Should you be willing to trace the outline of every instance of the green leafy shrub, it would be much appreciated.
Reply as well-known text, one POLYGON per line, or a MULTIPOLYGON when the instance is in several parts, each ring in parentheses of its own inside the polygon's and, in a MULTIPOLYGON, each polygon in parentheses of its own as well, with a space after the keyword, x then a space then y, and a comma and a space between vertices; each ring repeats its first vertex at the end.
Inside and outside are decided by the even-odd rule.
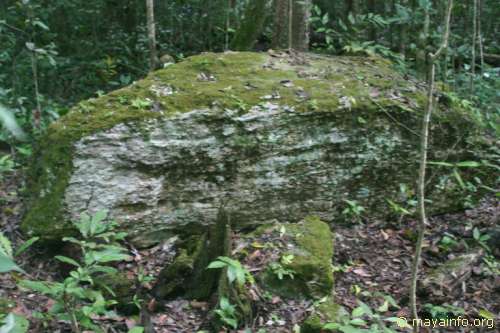
POLYGON ((339 314, 339 318, 337 322, 328 323, 323 326, 323 330, 332 330, 347 333, 393 333, 397 332, 394 326, 401 328, 409 328, 410 326, 403 320, 397 317, 387 317, 383 315, 388 309, 391 302, 385 300, 382 305, 375 309, 373 309, 364 302, 358 301, 358 306, 349 313, 344 310, 343 313, 339 314))
POLYGON ((347 205, 342 212, 342 214, 346 220, 351 220, 356 223, 357 223, 361 222, 362 218, 362 214, 365 210, 364 206, 359 205, 357 201, 355 200, 350 200, 344 199, 346 200, 343 200, 347 205))
MULTIPOLYGON (((94 318, 102 315, 111 316, 115 314, 108 309, 117 302, 105 299, 102 292, 95 287, 94 279, 101 274, 110 274, 117 273, 117 270, 109 265, 110 263, 129 259, 126 249, 117 242, 124 239, 127 233, 115 231, 116 222, 105 222, 107 214, 105 211, 99 211, 94 216, 82 215, 80 220, 74 223, 81 235, 81 239, 69 237, 63 239, 74 244, 80 248, 82 256, 79 261, 65 256, 55 256, 57 260, 75 267, 63 282, 38 281, 24 280, 20 281, 21 286, 41 293, 54 300, 54 304, 50 310, 49 319, 54 318, 71 323, 73 332, 82 332, 81 328, 102 332, 104 331, 95 323, 94 318)), ((112 290, 108 288, 111 295, 112 290)))
POLYGON ((234 305, 230 304, 229 300, 225 297, 221 297, 219 304, 219 308, 215 310, 215 312, 218 316, 221 321, 234 329, 238 328, 238 317, 236 312, 236 308, 234 305))
POLYGON ((237 282, 238 286, 242 286, 248 282, 253 283, 254 279, 247 269, 238 261, 224 256, 220 256, 214 261, 209 264, 207 268, 210 269, 214 269, 227 268, 227 277, 230 283, 237 282))
POLYGON ((282 280, 287 276, 292 279, 294 278, 295 271, 294 270, 287 267, 287 265, 289 265, 293 262, 294 256, 295 255, 290 254, 289 255, 285 255, 281 257, 279 262, 272 262, 269 264, 269 268, 273 274, 277 276, 279 280, 282 280))
MULTIPOLYGON (((13 249, 11 243, 7 237, 5 237, 0 231, 0 273, 8 273, 14 271, 25 273, 14 261, 14 257, 19 255, 35 242, 39 239, 37 238, 32 238, 24 243, 15 251, 13 249)), ((26 333, 29 327, 29 323, 26 318, 20 315, 12 313, 5 314, 0 308, 0 333, 26 333)))

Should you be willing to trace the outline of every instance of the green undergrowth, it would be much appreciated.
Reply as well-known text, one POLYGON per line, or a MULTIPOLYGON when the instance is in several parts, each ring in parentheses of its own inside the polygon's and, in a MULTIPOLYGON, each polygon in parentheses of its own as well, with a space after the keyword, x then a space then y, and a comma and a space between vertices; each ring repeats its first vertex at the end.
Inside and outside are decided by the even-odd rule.
POLYGON ((97 98, 81 102, 66 115, 52 125, 38 143, 28 175, 28 210, 21 227, 27 233, 40 235, 46 239, 60 239, 72 231, 70 223, 60 223, 65 220, 63 202, 63 197, 73 169, 72 159, 75 142, 86 136, 109 129, 118 124, 125 123, 141 130, 141 124, 149 120, 173 117, 178 114, 204 108, 233 109, 244 113, 259 104, 265 109, 265 102, 293 109, 297 112, 337 112, 343 120, 365 122, 370 120, 370 110, 375 118, 383 114, 402 114, 403 119, 409 119, 408 112, 421 111, 425 100, 425 92, 411 84, 392 69, 387 61, 377 58, 347 57, 329 57, 310 54, 306 55, 290 56, 286 54, 272 56, 262 53, 230 52, 225 54, 207 53, 191 57, 182 62, 149 74, 146 78, 127 87, 97 98), (350 119, 350 113, 356 110, 362 111, 364 119, 350 119), (396 95, 390 93, 397 90, 396 95))

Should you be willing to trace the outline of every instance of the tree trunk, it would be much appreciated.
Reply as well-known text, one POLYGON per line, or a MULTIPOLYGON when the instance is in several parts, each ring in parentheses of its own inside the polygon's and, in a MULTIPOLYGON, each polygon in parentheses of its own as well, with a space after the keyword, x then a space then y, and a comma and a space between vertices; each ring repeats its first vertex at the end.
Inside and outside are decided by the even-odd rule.
POLYGON ((477 9, 478 7, 477 22, 477 27, 478 31, 477 31, 479 47, 481 72, 481 78, 484 73, 484 53, 483 40, 481 28, 482 8, 482 1, 478 0, 478 4, 477 9))
POLYGON ((152 71, 156 69, 158 64, 158 59, 156 45, 156 33, 155 29, 154 10, 154 0, 146 0, 147 15, 147 19, 148 39, 150 51, 150 70, 152 71))
MULTIPOLYGON (((377 30, 375 26, 373 25, 371 25, 369 31, 369 40, 376 42, 377 40, 377 30)), ((375 0, 368 0, 368 9, 370 13, 375 14, 376 14, 376 9, 375 0)))
POLYGON ((293 4, 292 35, 292 48, 299 51, 307 51, 309 48, 309 32, 310 30, 309 23, 311 11, 311 0, 294 0, 293 4))
MULTIPOLYGON (((406 58, 406 48, 407 42, 408 28, 408 24, 409 23, 405 22, 400 25, 399 47, 399 51, 403 57, 404 58, 406 58)), ((401 0, 401 6, 402 6, 406 7, 408 4, 408 0, 401 0)))
POLYGON ((428 44, 428 40, 430 24, 430 11, 427 6, 424 11, 424 23, 421 31, 418 37, 418 48, 416 54, 416 65, 417 75, 420 77, 424 77, 427 73, 428 66, 427 65, 427 57, 426 48, 428 44))
POLYGON ((276 49, 283 49, 288 47, 288 36, 289 14, 288 16, 289 8, 289 0, 274 0, 274 29, 273 34, 272 47, 276 49))
MULTIPOLYGON (((384 10, 385 10, 384 16, 389 17, 395 15, 396 11, 396 0, 392 0, 391 2, 385 2, 385 6, 384 10)), ((394 51, 396 49, 394 44, 395 26, 394 24, 390 24, 389 27, 389 39, 390 49, 394 51)))
POLYGON ((346 7, 345 14, 345 22, 349 22, 347 18, 348 18, 349 14, 352 14, 354 17, 358 12, 358 7, 356 1, 357 0, 346 0, 345 3, 345 9, 346 7))
POLYGON ((477 31, 477 0, 473 0, 473 13, 472 17, 473 23, 473 32, 471 50, 472 50, 471 63, 471 68, 470 85, 469 89, 470 89, 471 98, 474 92, 475 71, 476 65, 476 51, 477 31))
POLYGON ((268 0, 256 0, 250 2, 247 6, 242 23, 236 33, 231 45, 231 49, 242 51, 251 50, 263 28, 264 22, 268 13, 267 6, 268 0))
POLYGON ((300 51, 304 51, 308 50, 309 40, 309 21, 311 6, 311 0, 275 0, 274 13, 275 17, 272 47, 278 49, 282 49, 291 48, 300 51))

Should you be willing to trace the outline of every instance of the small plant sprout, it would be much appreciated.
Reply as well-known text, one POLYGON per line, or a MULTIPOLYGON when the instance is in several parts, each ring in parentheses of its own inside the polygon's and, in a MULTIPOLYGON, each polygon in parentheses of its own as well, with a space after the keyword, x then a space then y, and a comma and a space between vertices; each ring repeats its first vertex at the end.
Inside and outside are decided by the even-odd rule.
POLYGON ((491 237, 490 235, 486 234, 481 234, 481 233, 477 227, 473 229, 473 238, 475 242, 476 242, 487 251, 490 252, 491 252, 491 250, 487 243, 487 242, 491 237))
POLYGON ((342 212, 342 214, 346 219, 350 219, 357 223, 361 222, 362 214, 365 210, 364 206, 359 205, 357 201, 355 200, 351 200, 345 199, 343 200, 347 205, 342 212))
POLYGON ((395 202, 389 199, 386 199, 387 203, 388 203, 391 210, 394 214, 398 216, 398 224, 400 224, 405 216, 412 214, 407 209, 395 202))
POLYGON ((328 323, 323 326, 323 329, 328 330, 335 330, 340 332, 349 333, 397 333, 396 328, 410 328, 407 322, 396 317, 387 317, 383 314, 388 311, 390 303, 389 300, 384 300, 382 304, 374 310, 368 305, 358 300, 358 306, 349 313, 343 309, 339 313, 339 318, 337 322, 328 323))
POLYGON ((277 276, 279 280, 282 280, 287 276, 292 279, 294 278, 295 271, 292 269, 285 267, 292 263, 295 255, 289 254, 288 255, 284 255, 280 258, 280 262, 273 262, 269 264, 269 268, 273 274, 277 276))
POLYGON ((225 297, 221 297, 219 304, 219 308, 214 311, 222 322, 227 325, 234 329, 238 328, 238 320, 236 311, 236 307, 234 305, 230 304, 229 300, 225 297))

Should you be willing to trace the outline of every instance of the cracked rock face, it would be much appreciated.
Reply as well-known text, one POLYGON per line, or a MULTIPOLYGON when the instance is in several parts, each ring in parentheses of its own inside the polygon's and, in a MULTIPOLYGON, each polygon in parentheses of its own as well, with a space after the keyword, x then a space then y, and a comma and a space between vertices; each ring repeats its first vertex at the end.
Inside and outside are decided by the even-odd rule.
MULTIPOLYGON (((70 231, 68 221, 77 219, 82 212, 92 213, 105 208, 139 246, 151 245, 179 229, 193 228, 194 232, 213 222, 221 205, 230 213, 232 224, 237 228, 272 222, 296 222, 308 215, 318 215, 323 221, 332 222, 342 215, 346 199, 355 200, 374 216, 386 216, 390 214, 386 199, 398 200, 400 184, 412 186, 416 175, 418 138, 410 129, 417 130, 421 108, 413 114, 396 114, 392 108, 397 103, 418 104, 411 97, 402 98, 392 85, 384 84, 392 103, 381 113, 380 102, 370 105, 370 73, 374 79, 381 77, 380 70, 387 71, 382 64, 335 62, 329 58, 311 58, 309 66, 297 68, 287 59, 275 60, 263 55, 235 54, 200 56, 172 66, 133 86, 80 106, 55 124, 41 144, 31 174, 34 189, 22 229, 49 239, 59 239, 70 231), (354 82, 347 72, 357 66, 365 71, 365 81, 354 82), (209 75, 216 77, 216 81, 199 81, 200 66, 209 75), (166 113, 173 108, 178 111, 180 100, 190 103, 182 112, 166 113), (157 94, 161 87, 168 87, 168 94, 157 94), (148 91, 147 98, 136 97, 140 91, 148 91), (347 97, 351 104, 347 106, 341 101, 347 97), (338 71, 340 76, 336 80, 330 77, 338 71), (340 85, 340 78, 347 80, 340 85)), ((437 207, 444 208, 454 205, 452 189, 435 176, 430 188, 437 207)), ((443 139, 450 136, 452 142, 458 135, 451 125, 438 131, 432 148, 436 156, 456 154, 462 146, 449 153, 449 142, 443 139)), ((405 85, 406 81, 393 79, 394 84, 405 85)), ((383 88, 378 88, 375 98, 384 94, 383 88)))

